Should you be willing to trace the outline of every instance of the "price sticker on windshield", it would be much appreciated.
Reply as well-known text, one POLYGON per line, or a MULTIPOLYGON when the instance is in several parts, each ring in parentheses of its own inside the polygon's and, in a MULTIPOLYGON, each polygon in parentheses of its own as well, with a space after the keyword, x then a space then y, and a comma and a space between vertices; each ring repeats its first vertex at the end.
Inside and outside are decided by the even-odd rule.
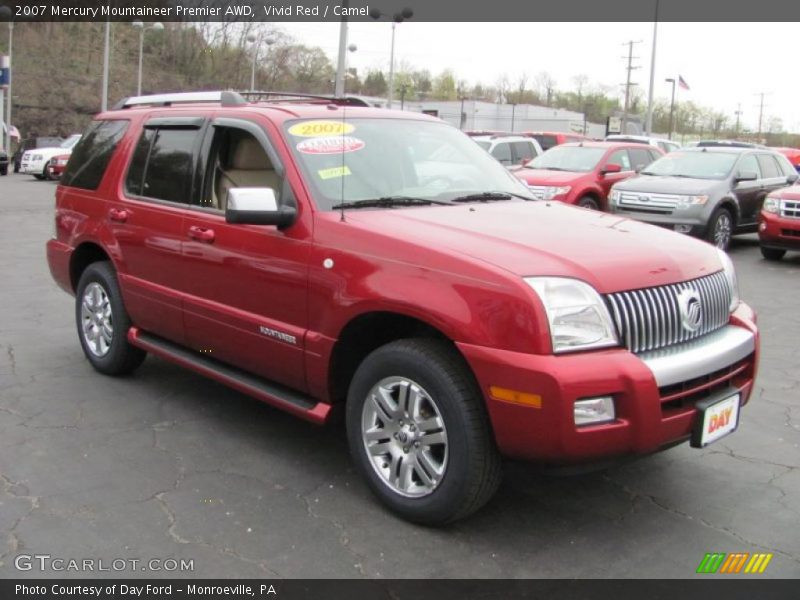
POLYGON ((303 154, 316 155, 338 154, 358 151, 365 147, 365 143, 360 139, 349 136, 332 137, 319 137, 306 139, 300 142, 296 145, 296 149, 303 154))
POLYGON ((341 135, 349 134, 355 131, 355 127, 352 124, 340 121, 324 120, 315 120, 298 123, 290 127, 288 131, 291 135, 299 137, 319 137, 341 135))

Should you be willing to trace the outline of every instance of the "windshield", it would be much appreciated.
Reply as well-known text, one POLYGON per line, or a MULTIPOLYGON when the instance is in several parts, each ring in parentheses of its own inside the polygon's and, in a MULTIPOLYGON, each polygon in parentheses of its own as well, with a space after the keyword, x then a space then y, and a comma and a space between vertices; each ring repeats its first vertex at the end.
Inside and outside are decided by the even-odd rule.
POLYGON ((331 210, 334 205, 388 197, 405 197, 446 202, 462 196, 490 191, 521 195, 533 200, 524 184, 510 173, 490 155, 462 132, 445 123, 400 119, 371 118, 367 119, 354 118, 346 120, 294 120, 285 125, 286 136, 294 156, 312 185, 314 198, 320 210, 331 210))
POLYGON ((80 134, 76 134, 69 137, 61 143, 59 147, 63 148, 70 149, 80 140, 81 136, 80 134))
POLYGON ((649 175, 706 179, 724 179, 731 171, 738 155, 733 153, 713 152, 674 152, 655 161, 644 170, 642 174, 649 175))
POLYGON ((528 167, 534 169, 587 172, 594 170, 606 151, 606 148, 600 148, 576 146, 565 146, 561 145, 549 150, 529 163, 528 167))

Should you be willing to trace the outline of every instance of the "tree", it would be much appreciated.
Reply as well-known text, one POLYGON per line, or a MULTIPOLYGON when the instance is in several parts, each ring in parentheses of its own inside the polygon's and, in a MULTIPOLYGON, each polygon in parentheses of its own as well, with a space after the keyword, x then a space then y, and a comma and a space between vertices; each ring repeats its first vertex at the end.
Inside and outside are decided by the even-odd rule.
POLYGON ((439 74, 433 81, 433 98, 440 100, 457 100, 457 94, 456 79, 452 70, 446 69, 439 74))
POLYGON ((551 106, 552 104, 555 93, 555 88, 556 82, 552 75, 545 71, 541 71, 535 78, 535 85, 540 98, 543 98, 545 102, 545 106, 551 106))
POLYGON ((385 78, 382 72, 378 70, 372 70, 368 72, 363 84, 362 90, 365 95, 372 96, 385 96, 388 90, 388 86, 385 78))

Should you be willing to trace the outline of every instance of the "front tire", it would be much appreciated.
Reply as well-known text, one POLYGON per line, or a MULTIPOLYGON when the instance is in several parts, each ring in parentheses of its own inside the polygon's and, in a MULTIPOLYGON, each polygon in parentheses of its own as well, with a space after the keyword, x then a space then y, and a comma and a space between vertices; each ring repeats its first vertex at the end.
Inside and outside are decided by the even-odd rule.
POLYGON ((492 497, 501 479, 501 465, 479 388, 460 356, 447 342, 425 339, 407 339, 389 343, 372 352, 358 367, 349 389, 346 414, 347 433, 350 450, 357 468, 375 495, 394 512, 411 521, 429 525, 439 525, 462 518, 477 510, 492 497))
POLYGON ((718 208, 713 214, 709 222, 707 234, 707 240, 721 250, 726 251, 729 247, 733 231, 733 218, 730 211, 725 208, 718 208))
POLYGON ((600 210, 600 207, 597 201, 593 197, 589 196, 583 196, 577 201, 577 206, 588 209, 593 210, 600 210))
POLYGON ((779 249, 768 248, 761 246, 760 249, 763 257, 767 260, 774 261, 778 261, 782 259, 786 252, 785 250, 779 249))
POLYGON ((127 334, 131 326, 131 321, 125 309, 115 272, 110 262, 105 261, 93 263, 86 268, 79 281, 76 293, 76 320, 79 339, 85 355, 93 367, 100 372, 109 375, 120 375, 132 372, 144 361, 146 355, 144 351, 129 344, 127 334))

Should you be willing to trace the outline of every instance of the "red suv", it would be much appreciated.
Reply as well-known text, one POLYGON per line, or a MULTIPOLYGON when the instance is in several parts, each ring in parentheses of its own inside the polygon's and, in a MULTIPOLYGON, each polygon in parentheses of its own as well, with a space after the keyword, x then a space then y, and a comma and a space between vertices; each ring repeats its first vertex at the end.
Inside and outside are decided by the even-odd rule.
POLYGON ((278 99, 250 102, 234 91, 138 97, 96 117, 74 152, 56 192, 55 237, 46 244, 50 270, 58 285, 74 296, 78 338, 88 362, 101 374, 131 373, 150 352, 319 425, 342 413, 355 466, 375 494, 392 510, 418 523, 444 523, 470 514, 490 498, 500 482, 501 456, 550 463, 587 463, 629 454, 648 454, 688 440, 700 448, 737 429, 739 409, 751 397, 758 355, 758 335, 753 310, 739 300, 733 266, 726 254, 703 242, 625 218, 534 200, 524 185, 458 129, 426 115, 356 106, 333 98, 278 99))
POLYGON ((765 198, 760 215, 760 221, 758 231, 761 253, 768 260, 781 260, 787 251, 800 251, 800 185, 795 185, 772 192, 765 198))
POLYGON ((560 145, 547 151, 527 164, 525 168, 514 171, 515 175, 526 182, 532 194, 539 199, 560 201, 595 210, 608 210, 608 194, 614 184, 630 177, 663 154, 660 150, 638 144, 626 144, 610 142, 579 142, 560 145))

